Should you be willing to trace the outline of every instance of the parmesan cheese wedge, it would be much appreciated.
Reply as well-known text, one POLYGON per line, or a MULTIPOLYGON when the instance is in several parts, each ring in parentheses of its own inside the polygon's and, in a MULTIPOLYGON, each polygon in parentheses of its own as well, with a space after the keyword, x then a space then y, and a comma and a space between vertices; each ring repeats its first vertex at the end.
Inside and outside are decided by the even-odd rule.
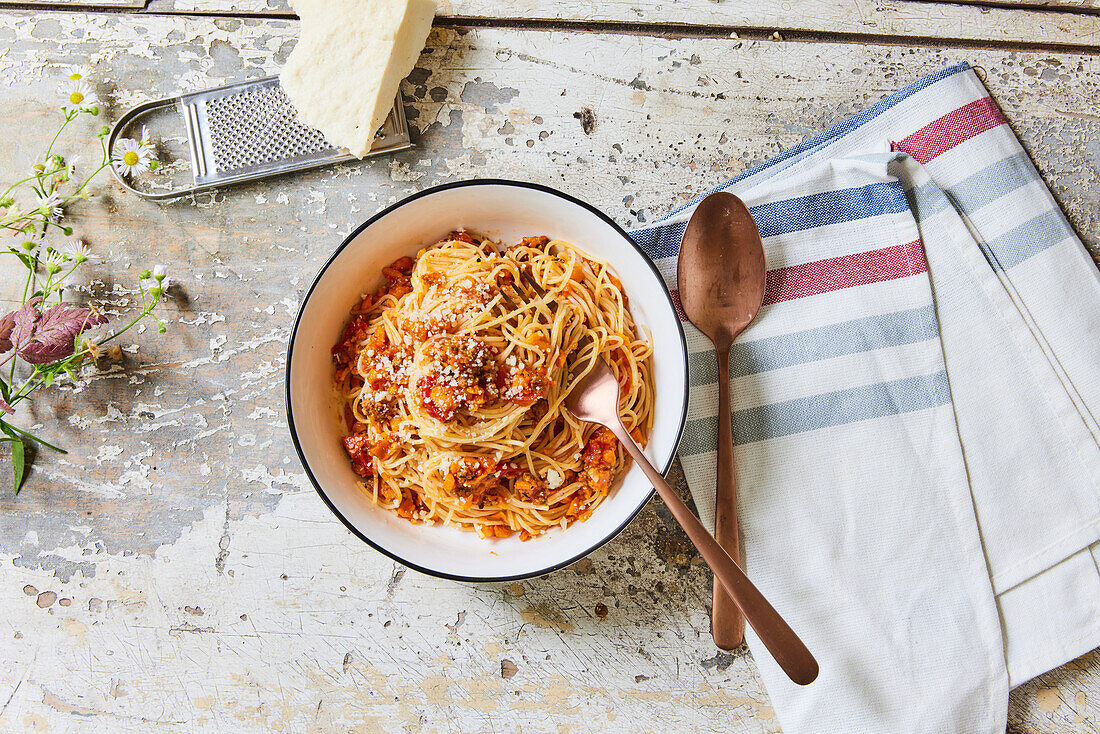
POLYGON ((410 73, 424 46, 435 12, 435 0, 290 0, 301 21, 299 39, 280 75, 281 85, 296 109, 303 123, 320 131, 333 146, 345 148, 360 159, 368 153, 392 106, 401 81, 410 73))

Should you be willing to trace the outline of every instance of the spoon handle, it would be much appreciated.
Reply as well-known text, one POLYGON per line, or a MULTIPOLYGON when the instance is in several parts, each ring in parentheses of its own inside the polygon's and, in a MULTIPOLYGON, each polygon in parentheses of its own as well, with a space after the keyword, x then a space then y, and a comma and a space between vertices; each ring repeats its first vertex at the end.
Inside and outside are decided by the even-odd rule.
MULTIPOLYGON (((719 386, 715 523, 715 538, 736 563, 740 564, 740 551, 733 453, 733 444, 729 390, 729 363, 730 343, 721 340, 716 346, 719 386)), ((724 650, 733 650, 743 641, 745 620, 739 608, 724 590, 720 581, 716 575, 713 582, 712 627, 712 637, 717 647, 724 650)))
POLYGON ((653 466, 618 420, 608 426, 646 475, 714 573, 722 582, 733 601, 737 604, 765 646, 791 680, 800 685, 808 685, 818 676, 818 664, 804 644, 691 511, 660 473, 653 466))

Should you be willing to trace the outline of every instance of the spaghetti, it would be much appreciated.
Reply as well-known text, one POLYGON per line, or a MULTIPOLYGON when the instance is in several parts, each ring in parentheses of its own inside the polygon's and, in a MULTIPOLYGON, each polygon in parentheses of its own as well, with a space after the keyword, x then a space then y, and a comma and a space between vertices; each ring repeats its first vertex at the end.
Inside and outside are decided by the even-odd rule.
POLYGON ((562 407, 568 393, 601 357, 612 367, 620 382, 620 411, 624 425, 643 446, 650 435, 653 417, 652 347, 637 332, 620 282, 608 267, 564 241, 529 236, 501 254, 490 240, 455 231, 441 242, 383 268, 385 283, 372 295, 363 296, 333 353, 336 383, 344 399, 347 430, 344 445, 363 491, 378 505, 416 523, 442 524, 476 532, 483 537, 508 537, 517 533, 522 540, 586 519, 607 495, 613 479, 627 460, 610 430, 577 420, 562 407))

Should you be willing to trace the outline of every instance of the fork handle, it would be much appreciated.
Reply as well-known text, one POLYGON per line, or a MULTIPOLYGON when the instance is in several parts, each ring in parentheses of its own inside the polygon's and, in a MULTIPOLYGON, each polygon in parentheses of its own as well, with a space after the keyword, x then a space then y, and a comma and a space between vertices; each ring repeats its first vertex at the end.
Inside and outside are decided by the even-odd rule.
POLYGON ((613 432, 634 460, 639 465, 712 570, 765 646, 786 674, 797 684, 808 685, 818 676, 818 664, 804 644, 681 499, 678 494, 652 465, 619 421, 615 421, 607 427, 613 432))
MULTIPOLYGON (((720 339, 716 347, 719 385, 715 517, 715 539, 740 566, 740 550, 734 466, 732 429, 730 406, 729 365, 730 343, 720 339)), ((717 576, 713 579, 712 636, 717 648, 731 651, 743 641, 745 620, 738 607, 725 591, 717 576)))

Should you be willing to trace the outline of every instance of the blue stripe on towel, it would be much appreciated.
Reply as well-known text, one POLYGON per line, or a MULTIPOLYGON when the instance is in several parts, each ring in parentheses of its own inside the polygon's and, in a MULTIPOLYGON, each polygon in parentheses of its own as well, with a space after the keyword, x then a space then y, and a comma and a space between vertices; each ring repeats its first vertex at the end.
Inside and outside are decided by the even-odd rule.
MULTIPOLYGON (((772 202, 749 208, 763 238, 845 222, 855 221, 885 214, 908 211, 908 204, 902 184, 897 181, 868 184, 861 187, 842 189, 772 202)), ((636 231, 631 235, 652 260, 676 257, 687 222, 682 222, 657 229, 636 231)))
MULTIPOLYGON (((938 337, 938 324, 933 305, 878 315, 752 341, 736 341, 731 350, 731 376, 740 377, 841 356, 925 341, 938 337)), ((689 373, 691 387, 717 383, 717 364, 713 351, 689 354, 689 373)))
MULTIPOLYGON (((933 374, 906 378, 810 396, 737 411, 733 414, 734 445, 738 445, 876 418, 913 412, 948 404, 950 395, 946 372, 942 371, 933 374)), ((714 450, 717 432, 717 416, 688 420, 678 452, 686 456, 714 450)))

